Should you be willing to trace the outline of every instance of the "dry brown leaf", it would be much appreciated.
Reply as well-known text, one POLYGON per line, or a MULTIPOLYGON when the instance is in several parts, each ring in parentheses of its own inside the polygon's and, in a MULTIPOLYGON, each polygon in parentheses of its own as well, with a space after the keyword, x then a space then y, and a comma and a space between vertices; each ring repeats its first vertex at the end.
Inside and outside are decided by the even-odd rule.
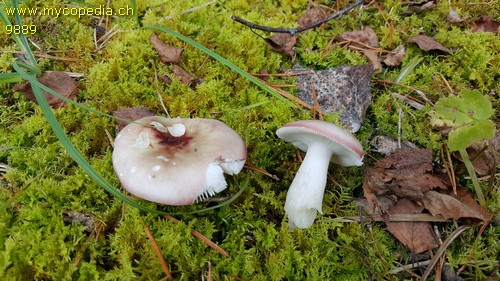
MULTIPOLYGON (((40 83, 55 91, 61 95, 73 100, 75 98, 78 91, 77 87, 77 83, 68 75, 64 72, 58 71, 49 71, 51 72, 46 72, 43 76, 37 79, 40 83)), ((29 82, 23 83, 25 84, 15 86, 11 89, 15 92, 21 92, 25 98, 36 102, 36 99, 32 90, 31 84, 29 82)), ((50 94, 45 91, 42 91, 47 101, 52 107, 57 108, 64 106, 66 102, 50 94)))
POLYGON ((196 79, 195 77, 181 67, 176 65, 172 65, 172 72, 175 77, 178 78, 181 83, 186 84, 192 84, 196 79))
POLYGON ((306 26, 314 22, 316 22, 323 19, 327 17, 327 13, 319 6, 316 6, 312 8, 307 10, 306 11, 298 20, 298 25, 299 27, 306 26))
MULTIPOLYGON (((155 114, 150 111, 145 107, 133 107, 131 108, 125 108, 115 111, 112 112, 113 116, 122 118, 127 119, 133 121, 140 119, 144 117, 154 116, 157 114, 155 114)), ((115 119, 117 123, 120 130, 128 124, 128 122, 116 119, 115 119)))
POLYGON ((293 58, 294 54, 294 50, 293 49, 297 41, 297 35, 291 36, 290 34, 286 33, 276 33, 270 38, 266 38, 265 40, 268 45, 275 51, 279 53, 290 57, 293 58))
POLYGON ((405 46, 403 45, 399 45, 384 58, 383 61, 387 66, 397 66, 401 65, 401 63, 404 57, 405 53, 405 46))
POLYGON ((159 55, 162 62, 169 64, 173 63, 180 64, 181 62, 181 55, 183 51, 183 49, 174 47, 164 42, 160 39, 158 37, 155 33, 153 33, 150 38, 151 43, 152 42, 153 46, 159 55))
POLYGON ((447 194, 434 191, 430 191, 425 194, 423 200, 422 198, 423 207, 429 211, 433 216, 446 219, 452 219, 456 220, 464 218, 469 218, 478 220, 484 222, 489 222, 489 216, 486 208, 478 205, 471 195, 463 188, 457 188, 457 196, 452 193, 447 194))
MULTIPOLYGON (((420 253, 439 246, 434 235, 431 224, 427 222, 386 222, 387 230, 393 235, 402 243, 416 253, 420 253)), ((401 199, 392 207, 388 210, 390 215, 403 214, 418 214, 423 211, 423 207, 407 199, 401 199)))
POLYGON ((381 205, 377 200, 377 195, 394 194, 400 198, 406 198, 414 200, 419 200, 423 198, 425 192, 436 189, 446 189, 447 185, 444 179, 438 177, 433 174, 432 156, 432 151, 428 149, 421 149, 416 148, 412 149, 399 149, 386 158, 378 161, 371 167, 365 170, 365 178, 363 186, 365 197, 376 206, 381 205))
POLYGON ((430 10, 436 7, 436 5, 434 1, 428 1, 426 2, 422 2, 414 3, 410 4, 408 8, 403 14, 408 16, 430 10))
MULTIPOLYGON (((471 158, 475 171, 479 174, 484 175, 490 173, 496 166, 500 165, 500 133, 497 132, 494 138, 486 142, 486 144, 482 143, 474 144, 467 148, 467 151, 471 158)), ((459 153, 455 153, 457 158, 461 159, 459 153)))
POLYGON ((446 53, 450 53, 450 50, 442 45, 433 38, 425 35, 417 35, 417 36, 407 39, 407 42, 412 43, 416 43, 419 47, 421 50, 428 51, 441 51, 446 53))
POLYGON ((366 26, 361 30, 357 30, 349 32, 346 32, 341 35, 341 39, 345 40, 350 42, 349 47, 355 50, 362 52, 368 59, 374 68, 376 70, 380 70, 382 67, 378 57, 378 53, 371 48, 379 48, 378 39, 376 34, 371 27, 366 26))
POLYGON ((489 16, 482 16, 475 20, 474 25, 471 29, 474 32, 487 32, 498 33, 500 30, 500 22, 494 20, 489 16))
POLYGON ((315 99, 324 113, 336 113, 340 114, 339 119, 344 126, 351 132, 356 132, 360 127, 364 119, 366 111, 371 101, 371 96, 370 81, 373 70, 372 65, 360 65, 354 66, 350 65, 346 65, 334 67, 323 70, 315 70, 303 67, 296 63, 292 69, 284 71, 287 73, 304 73, 296 76, 299 95, 300 99, 310 105, 314 105, 315 99), (316 99, 313 98, 313 88, 316 95, 316 99))

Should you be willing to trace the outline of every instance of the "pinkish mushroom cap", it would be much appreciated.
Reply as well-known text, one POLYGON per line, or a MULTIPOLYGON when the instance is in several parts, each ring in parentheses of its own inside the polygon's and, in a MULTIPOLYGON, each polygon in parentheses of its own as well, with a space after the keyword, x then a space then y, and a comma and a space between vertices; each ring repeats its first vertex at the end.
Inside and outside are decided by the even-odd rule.
POLYGON ((291 227, 307 228, 312 225, 318 212, 322 213, 322 204, 328 169, 330 161, 345 166, 361 166, 364 154, 362 146, 357 139, 345 130, 337 126, 323 121, 315 120, 304 120, 289 123, 278 129, 276 134, 285 141, 290 142, 301 150, 307 152, 305 157, 288 191, 285 204, 285 208, 291 227))
POLYGON ((240 172, 245 162, 247 154, 246 148, 240 136, 225 124, 217 120, 197 118, 193 119, 181 118, 166 118, 155 116, 142 118, 133 123, 128 124, 115 138, 113 157, 113 167, 124 188, 131 193, 141 198, 154 202, 171 205, 188 205, 193 203, 197 200, 212 196, 217 192, 224 190, 227 186, 223 173, 236 174, 240 172))

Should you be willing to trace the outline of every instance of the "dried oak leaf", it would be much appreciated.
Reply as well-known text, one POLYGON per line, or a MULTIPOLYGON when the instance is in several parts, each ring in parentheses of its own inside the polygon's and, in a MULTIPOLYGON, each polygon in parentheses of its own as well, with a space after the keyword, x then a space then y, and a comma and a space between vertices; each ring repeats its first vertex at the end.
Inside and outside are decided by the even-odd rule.
POLYGON ((297 64, 291 69, 285 70, 285 73, 312 73, 310 74, 302 74, 296 76, 297 85, 301 87, 298 90, 300 99, 313 106, 314 102, 312 94, 313 87, 316 94, 316 99, 322 111, 326 113, 340 113, 339 119, 344 126, 351 132, 356 132, 360 127, 368 107, 371 102, 371 95, 370 82, 373 69, 371 65, 348 66, 341 66, 315 71, 297 64))
POLYGON ((408 44, 409 43, 416 43, 419 47, 420 49, 428 52, 431 51, 441 51, 446 53, 450 53, 450 50, 442 45, 433 38, 425 35, 418 35, 407 39, 408 44))
POLYGON ((500 22, 494 20, 489 16, 482 16, 475 20, 474 25, 471 29, 474 32, 487 32, 498 33, 500 30, 500 22))
POLYGON ((365 196, 375 207, 380 205, 377 201, 377 195, 394 194, 399 198, 405 198, 418 201, 424 197, 424 193, 436 189, 447 189, 447 183, 444 178, 441 178, 433 174, 432 155, 432 151, 427 149, 412 148, 414 149, 399 149, 389 156, 384 159, 378 161, 371 167, 366 170, 363 186, 365 196))
POLYGON ((307 10, 306 11, 299 19, 298 22, 299 27, 306 26, 314 22, 316 22, 323 19, 327 17, 327 13, 319 6, 316 6, 312 8, 307 10))
MULTIPOLYGON (((134 121, 140 119, 144 117, 154 116, 157 114, 155 114, 150 111, 145 107, 135 107, 131 108, 125 108, 115 111, 112 112, 113 116, 122 118, 127 119, 131 121, 134 121)), ((128 124, 128 122, 116 119, 115 119, 117 123, 120 130, 128 124)))
MULTIPOLYGON (((401 242, 413 251, 417 253, 420 253, 439 246, 434 235, 431 224, 427 222, 386 222, 387 230, 401 242)), ((390 215, 403 214, 417 214, 422 213, 423 207, 407 199, 401 199, 392 207, 388 211, 390 215)))
POLYGON ((383 60, 384 64, 388 66, 397 66, 401 65, 401 63, 404 57, 405 53, 405 47, 404 45, 400 45, 397 47, 386 56, 385 57, 383 60))
POLYGON ((452 219, 456 220, 466 218, 478 220, 483 222, 487 222, 490 220, 488 212, 486 208, 478 204, 466 189, 462 188, 457 188, 457 195, 455 195, 451 192, 444 192, 428 191, 422 200, 423 207, 429 211, 433 216, 446 219, 452 219))
POLYGON ((155 33, 153 33, 150 38, 151 43, 152 42, 153 46, 159 55, 162 62, 169 64, 173 63, 180 64, 181 62, 181 55, 183 51, 183 49, 174 47, 164 42, 160 39, 158 37, 155 33))
POLYGON ((361 30, 357 30, 349 32, 345 32, 340 36, 341 40, 345 40, 349 42, 349 47, 362 53, 365 55, 373 66, 375 70, 380 70, 382 67, 378 57, 378 53, 372 49, 379 47, 378 38, 376 34, 371 27, 366 26, 361 30))
POLYGON ((276 33, 270 38, 266 38, 265 41, 273 50, 279 53, 287 56, 291 58, 294 56, 294 50, 293 50, 297 41, 297 35, 295 35, 291 36, 290 34, 286 33, 276 33))
MULTIPOLYGON (((40 83, 55 91, 61 95, 73 100, 78 92, 77 83, 68 75, 64 72, 58 71, 49 71, 51 72, 46 72, 43 76, 37 79, 40 83)), ((11 89, 15 92, 20 92, 28 99, 36 102, 36 99, 32 90, 31 84, 29 82, 23 83, 25 84, 15 86, 11 89)), ((66 102, 44 91, 42 91, 47 101, 52 107, 57 108, 63 107, 66 103, 66 102)))

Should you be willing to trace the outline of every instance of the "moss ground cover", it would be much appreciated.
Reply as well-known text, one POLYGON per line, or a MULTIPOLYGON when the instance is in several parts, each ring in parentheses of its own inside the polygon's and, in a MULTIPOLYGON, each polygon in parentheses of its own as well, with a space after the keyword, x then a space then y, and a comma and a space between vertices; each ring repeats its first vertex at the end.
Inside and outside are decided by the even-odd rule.
MULTIPOLYGON (((58 141, 38 106, 11 90, 12 84, 0 85, 0 162, 8 166, 0 175, 0 280, 159 280, 166 278, 144 231, 143 225, 149 226, 175 278, 185 280, 207 278, 208 262, 215 280, 367 280, 371 274, 376 280, 403 280, 410 276, 390 274, 391 270, 408 255, 408 251, 390 236, 382 224, 373 224, 371 232, 363 233, 358 223, 342 223, 336 217, 358 214, 351 197, 362 195, 363 167, 347 168, 331 165, 330 174, 342 187, 329 180, 323 204, 324 212, 335 216, 320 216, 308 230, 289 230, 283 209, 286 193, 298 164, 294 148, 275 137, 275 130, 289 121, 312 118, 311 112, 272 96, 195 48, 167 34, 157 32, 160 38, 173 46, 184 48, 182 63, 185 69, 204 81, 193 87, 175 80, 169 85, 157 80, 156 74, 171 73, 169 66, 161 63, 149 40, 152 30, 139 28, 148 25, 163 26, 186 36, 214 51, 249 73, 256 73, 263 69, 275 74, 294 65, 290 59, 274 52, 249 29, 232 21, 229 17, 234 14, 267 26, 293 26, 307 6, 307 1, 255 1, 235 0, 219 1, 184 15, 185 10, 202 5, 205 1, 137 1, 138 17, 132 15, 109 18, 109 29, 116 24, 119 32, 110 38, 102 49, 96 51, 92 32, 98 20, 92 17, 32 15, 23 15, 23 23, 37 25, 37 32, 27 37, 42 50, 65 60, 37 56, 38 64, 42 71, 57 70, 84 73, 79 82, 78 102, 107 113, 126 107, 143 106, 160 115, 164 114, 158 95, 160 94, 171 116, 217 118, 238 132, 248 147, 248 162, 279 176, 279 182, 249 169, 228 180, 229 188, 223 195, 235 194, 244 185, 245 192, 231 205, 199 214, 177 216, 179 224, 125 205, 96 184, 71 158, 58 141), (196 229, 226 250, 231 257, 225 258, 191 235, 190 229, 196 229), (94 223, 90 231, 81 223, 64 221, 68 211, 88 214, 94 223)), ((369 137, 378 132, 395 137, 398 133, 398 109, 403 110, 402 139, 438 152, 445 140, 429 124, 429 105, 418 111, 391 96, 391 92, 414 94, 411 89, 396 86, 390 87, 374 80, 395 80, 410 62, 420 56, 424 58, 400 83, 422 90, 433 102, 449 94, 442 76, 456 92, 474 89, 489 97, 498 113, 500 42, 497 33, 471 33, 468 22, 452 26, 444 20, 451 6, 463 17, 476 18, 484 14, 498 19, 500 7, 495 1, 464 4, 460 1, 441 1, 430 11, 409 16, 402 15, 406 7, 398 0, 382 2, 375 2, 344 17, 302 34, 296 47, 297 61, 311 68, 323 69, 343 64, 364 64, 368 61, 358 52, 329 43, 334 36, 364 26, 371 26, 379 37, 381 48, 393 49, 410 37, 425 32, 453 51, 448 55, 422 52, 416 45, 409 44, 401 67, 387 68, 373 76, 372 99, 365 121, 357 135, 370 157, 365 158, 366 166, 381 156, 370 151, 369 137)), ((99 173, 112 184, 120 187, 111 165, 112 145, 105 131, 116 134, 115 121, 69 105, 54 112, 73 143, 99 173)), ((461 273, 466 279, 481 280, 488 276, 498 277, 500 226, 491 225, 478 237, 476 228, 469 229, 455 241, 447 252, 448 265, 461 273)), ((500 206, 497 177, 496 186, 487 181, 481 181, 490 211, 498 213, 500 206)), ((63 1, 23 1, 19 7, 63 7, 63 1)), ((13 52, 1 52, 0 68, 1 73, 12 72, 13 52)), ((1 51, 18 51, 19 47, 2 31, 0 38, 1 51)), ((142 201, 145 206, 175 212, 190 211, 204 206, 175 208, 158 206, 142 201)), ((113 9, 125 8, 131 2, 123 0, 109 3, 113 9)), ((293 78, 274 78, 269 83, 294 83, 293 78)), ((439 228, 445 235, 453 230, 452 224, 439 224, 439 228)), ((472 189, 472 183, 459 174, 460 183, 472 189)), ((324 116, 329 121, 336 120, 336 116, 324 116)), ((104 5, 99 0, 87 4, 104 5)), ((317 4, 331 4, 326 0, 317 4)), ((340 1, 342 7, 349 1, 340 1)), ((87 5, 75 2, 78 7, 87 5)))

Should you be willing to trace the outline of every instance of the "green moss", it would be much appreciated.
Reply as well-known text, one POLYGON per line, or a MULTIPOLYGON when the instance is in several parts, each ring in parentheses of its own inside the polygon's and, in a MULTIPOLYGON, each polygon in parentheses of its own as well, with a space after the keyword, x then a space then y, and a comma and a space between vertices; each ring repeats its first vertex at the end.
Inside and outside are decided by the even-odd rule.
MULTIPOLYGON (((41 69, 80 72, 86 76, 79 81, 78 101, 107 113, 125 107, 144 106, 161 115, 165 115, 156 95, 161 94, 171 116, 215 118, 226 123, 240 134, 248 147, 248 161, 278 176, 279 182, 249 170, 227 179, 230 188, 221 195, 232 195, 245 185, 245 192, 232 205, 200 214, 182 216, 179 224, 125 206, 92 181, 73 161, 57 140, 37 106, 6 86, 0 87, 0 161, 11 168, 0 177, 0 280, 158 280, 165 277, 160 264, 144 232, 143 225, 149 226, 174 276, 182 280, 194 280, 206 275, 211 261, 214 280, 232 280, 232 275, 250 280, 367 280, 370 272, 376 280, 396 278, 389 273, 406 251, 378 224, 373 225, 373 239, 356 224, 341 223, 335 217, 358 214, 351 198, 362 194, 363 168, 330 166, 330 174, 343 188, 328 180, 323 206, 324 216, 319 216, 313 227, 306 230, 289 230, 283 207, 287 191, 299 164, 294 147, 276 137, 275 130, 291 120, 311 118, 312 113, 274 98, 213 59, 205 60, 205 54, 169 35, 157 33, 164 42, 184 49, 182 66, 204 82, 190 87, 174 79, 171 86, 157 80, 155 75, 171 74, 170 67, 161 63, 149 40, 152 31, 140 29, 132 16, 112 18, 110 24, 120 29, 101 50, 95 50, 92 26, 96 22, 89 17, 47 17, 39 16, 25 17, 25 22, 39 25, 39 33, 29 37, 45 50, 63 51, 56 56, 80 59, 68 61, 39 58, 41 69), (65 223, 62 216, 65 209, 90 214, 103 228, 90 235, 79 222, 65 223), (190 234, 194 228, 224 248, 231 255, 227 259, 190 234), (367 257, 363 244, 367 236, 367 257)), ((391 96, 393 92, 414 95, 413 91, 397 86, 389 87, 374 80, 394 80, 416 56, 424 58, 401 83, 422 90, 432 102, 447 94, 441 74, 456 92, 466 89, 476 89, 485 94, 498 92, 499 41, 495 35, 487 33, 470 33, 467 22, 453 27, 444 21, 450 4, 463 16, 476 17, 485 13, 498 18, 498 4, 465 5, 459 1, 439 2, 436 9, 421 14, 403 16, 404 7, 399 0, 389 0, 377 9, 372 5, 302 34, 296 46, 298 62, 316 69, 323 69, 343 64, 367 64, 366 58, 357 52, 335 45, 325 50, 333 36, 365 26, 371 26, 379 37, 381 48, 391 49, 421 32, 434 37, 453 51, 447 55, 423 52, 414 45, 408 45, 402 67, 388 68, 372 77, 372 102, 360 131, 356 134, 371 157, 364 157, 368 164, 380 156, 371 154, 369 140, 375 132, 395 137, 398 133, 398 109, 403 110, 402 139, 436 150, 443 144, 439 134, 433 131, 428 121, 429 105, 418 111, 391 96)), ((264 68, 272 73, 292 66, 292 61, 274 52, 258 37, 247 28, 232 21, 229 16, 237 15, 260 24, 272 26, 295 26, 308 1, 221 1, 187 14, 181 14, 184 10, 201 5, 207 1, 197 0, 187 2, 138 1, 140 25, 159 25, 178 31, 220 54, 248 72, 255 73, 264 68)), ((78 149, 109 182, 120 187, 111 165, 112 148, 105 131, 116 134, 114 121, 70 106, 55 110, 59 121, 78 149)), ((449 265, 456 268, 469 263, 462 275, 472 279, 482 279, 489 273, 500 250, 497 242, 500 230, 490 226, 478 240, 472 230, 455 241, 447 254, 449 265)), ((499 187, 494 187, 488 200, 490 210, 497 212, 500 208, 499 187)), ((10 72, 14 55, 5 53, 0 56, 0 71, 10 72)), ((141 201, 148 206, 173 211, 199 209, 204 205, 182 208, 164 207, 141 201)), ((6 51, 17 49, 3 32, 0 37, 6 51)), ((270 83, 294 83, 294 78, 271 78, 270 83)), ((114 9, 129 5, 128 0, 110 2, 114 9)), ((325 121, 338 122, 338 115, 325 115, 325 121)), ((23 6, 42 6, 40 2, 28 1, 23 6)), ((60 5, 62 1, 52 0, 42 5, 60 5)), ((492 105, 498 109, 498 96, 492 96, 492 105)), ((259 32, 264 38, 271 35, 259 32)))

